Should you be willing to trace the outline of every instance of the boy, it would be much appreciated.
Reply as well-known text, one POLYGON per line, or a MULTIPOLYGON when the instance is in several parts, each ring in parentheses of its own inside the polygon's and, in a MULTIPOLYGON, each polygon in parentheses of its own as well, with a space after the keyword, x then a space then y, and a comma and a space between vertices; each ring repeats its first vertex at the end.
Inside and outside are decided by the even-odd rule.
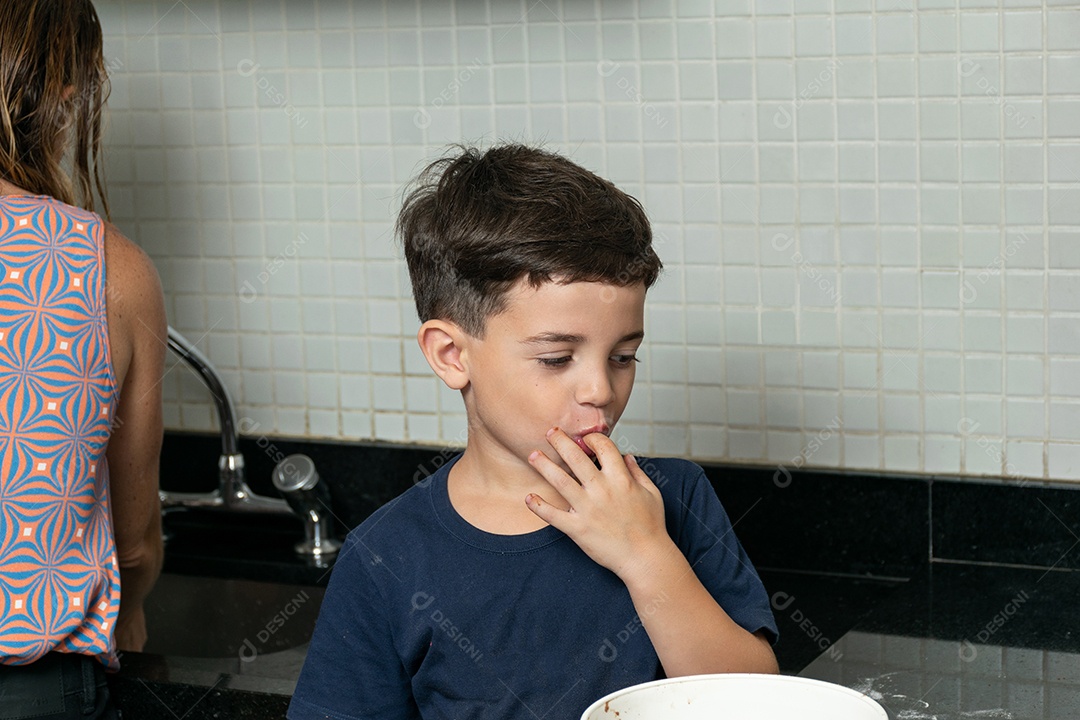
POLYGON ((398 221, 420 318, 419 344, 436 375, 463 395, 470 430, 464 453, 375 513, 351 533, 335 567, 288 718, 381 719, 577 718, 592 701, 619 688, 668 676, 717 672, 777 672, 771 645, 777 633, 766 594, 701 468, 684 460, 640 460, 620 452, 608 437, 628 402, 643 334, 645 293, 661 271, 643 208, 611 184, 556 154, 511 144, 481 152, 472 149, 430 165, 406 199, 398 221))

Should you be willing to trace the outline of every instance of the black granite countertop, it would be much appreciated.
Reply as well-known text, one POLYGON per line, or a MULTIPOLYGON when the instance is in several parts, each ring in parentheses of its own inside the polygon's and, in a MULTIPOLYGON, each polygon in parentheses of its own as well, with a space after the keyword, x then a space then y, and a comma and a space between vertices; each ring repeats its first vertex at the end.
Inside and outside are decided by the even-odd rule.
MULTIPOLYGON (((309 565, 292 556, 292 543, 299 538, 299 525, 290 518, 260 518, 201 512, 171 514, 166 523, 168 540, 165 571, 146 603, 150 639, 145 653, 125 653, 121 658, 122 669, 114 684, 126 718, 183 717, 187 720, 206 718, 283 718, 304 658, 305 651, 330 570, 309 565)), ((775 649, 783 672, 798 672, 898 587, 896 579, 759 569, 773 603, 782 636, 775 649)))
MULTIPOLYGON (((968 480, 793 471, 782 476, 773 468, 704 466, 765 584, 782 634, 775 649, 782 672, 838 682, 873 696, 898 720, 1080 719, 1080 535, 1080 497, 1075 488, 973 482, 968 480)), ((329 571, 296 559, 291 547, 303 534, 296 518, 232 515, 191 511, 167 518, 166 575, 147 604, 151 638, 147 653, 126 653, 114 685, 126 720, 149 718, 283 718, 296 682, 329 571)), ((268 471, 277 457, 291 451, 311 454, 331 488, 339 538, 375 509, 445 461, 447 450, 244 438, 250 481, 258 493, 273 494, 268 471)), ((169 435, 162 463, 163 487, 197 492, 214 487, 210 473, 192 473, 189 458, 206 456, 209 469, 216 452, 215 438, 169 435)))
MULTIPOLYGON (((903 583, 846 576, 761 569, 782 634, 776 650, 783 673, 836 682, 872 696, 898 720, 957 720, 971 718, 1009 718, 1016 720, 1080 718, 1080 575, 1078 571, 1013 568, 936 562, 903 583)), ((156 592, 176 603, 175 597, 214 598, 216 608, 239 606, 248 609, 248 623, 231 631, 201 623, 203 631, 225 645, 217 657, 189 657, 185 647, 170 653, 125 653, 117 688, 127 718, 283 718, 303 660, 305 626, 311 626, 321 596, 322 587, 167 574, 156 592), (284 629, 266 630, 280 614, 284 629), (282 611, 299 598, 305 608, 282 611)))
POLYGON ((802 676, 838 683, 858 690, 876 699, 897 720, 966 720, 970 718, 998 718, 1014 720, 1073 720, 1080 715, 1080 571, 934 563, 892 594, 802 672, 802 676))
MULTIPOLYGON (((841 576, 762 570, 782 633, 776 651, 783 672, 834 682, 859 690, 878 700, 898 720, 958 720, 972 718, 1031 720, 1080 718, 1080 572, 935 563, 905 583, 841 576)), ((221 628, 202 628, 225 644, 224 657, 201 658, 164 654, 127 653, 119 679, 120 704, 127 718, 183 717, 188 718, 283 718, 304 656, 303 630, 313 622, 322 588, 242 580, 237 588, 223 593, 221 579, 192 576, 179 583, 170 573, 159 592, 174 598, 184 586, 195 597, 215 596, 218 606, 237 602, 251 607, 253 620, 231 633, 221 628), (303 615, 297 610, 284 619, 280 644, 294 647, 279 647, 258 635, 298 593, 308 594, 303 615), (298 639, 283 637, 291 626, 298 639)))

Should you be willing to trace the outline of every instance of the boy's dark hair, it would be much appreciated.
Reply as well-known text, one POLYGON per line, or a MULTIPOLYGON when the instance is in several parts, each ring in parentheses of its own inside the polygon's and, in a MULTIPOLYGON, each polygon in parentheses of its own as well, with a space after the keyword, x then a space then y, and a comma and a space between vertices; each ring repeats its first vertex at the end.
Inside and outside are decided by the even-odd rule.
POLYGON ((647 288, 656 281, 662 264, 652 247, 652 233, 647 216, 638 201, 602 178, 559 155, 523 145, 510 144, 493 147, 482 153, 476 148, 459 147, 461 154, 434 161, 419 175, 405 199, 397 221, 397 231, 402 240, 420 321, 439 317, 453 322, 475 337, 482 337, 486 318, 505 310, 505 293, 523 276, 534 288, 550 281, 562 283, 590 281, 626 286, 642 282, 647 288))

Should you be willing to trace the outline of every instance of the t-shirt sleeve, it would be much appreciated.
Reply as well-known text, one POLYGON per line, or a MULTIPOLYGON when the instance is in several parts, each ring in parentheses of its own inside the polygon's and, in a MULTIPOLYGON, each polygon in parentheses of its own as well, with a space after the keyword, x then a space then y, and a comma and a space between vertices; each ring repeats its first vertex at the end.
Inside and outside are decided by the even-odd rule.
POLYGON ((389 621, 382 611, 386 606, 374 577, 376 572, 388 572, 357 538, 349 537, 341 550, 330 579, 306 658, 287 715, 288 720, 419 720, 420 716, 412 695, 410 680, 395 645, 389 621))
POLYGON ((687 474, 679 495, 665 493, 669 531, 693 568, 700 581, 732 620, 751 633, 764 631, 773 644, 777 639, 778 631, 765 588, 735 533, 728 516, 703 470, 695 464, 680 460, 687 474))

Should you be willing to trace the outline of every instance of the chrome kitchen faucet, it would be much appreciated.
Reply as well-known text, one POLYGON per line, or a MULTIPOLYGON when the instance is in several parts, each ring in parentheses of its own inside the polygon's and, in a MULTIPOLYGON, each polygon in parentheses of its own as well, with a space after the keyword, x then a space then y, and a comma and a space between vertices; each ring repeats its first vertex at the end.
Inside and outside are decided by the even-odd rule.
POLYGON ((175 492, 159 490, 163 510, 186 508, 196 508, 289 515, 300 518, 304 523, 308 538, 321 537, 325 539, 322 546, 305 550, 297 546, 298 554, 319 558, 334 553, 333 543, 326 543, 326 519, 324 515, 319 527, 310 527, 313 513, 296 514, 284 499, 261 496, 252 491, 245 481, 244 458, 238 447, 239 436, 236 424, 235 407, 227 388, 211 363, 196 347, 170 326, 168 330, 168 347, 183 361, 192 368, 213 396, 219 420, 222 448, 218 463, 218 488, 208 493, 175 492))

